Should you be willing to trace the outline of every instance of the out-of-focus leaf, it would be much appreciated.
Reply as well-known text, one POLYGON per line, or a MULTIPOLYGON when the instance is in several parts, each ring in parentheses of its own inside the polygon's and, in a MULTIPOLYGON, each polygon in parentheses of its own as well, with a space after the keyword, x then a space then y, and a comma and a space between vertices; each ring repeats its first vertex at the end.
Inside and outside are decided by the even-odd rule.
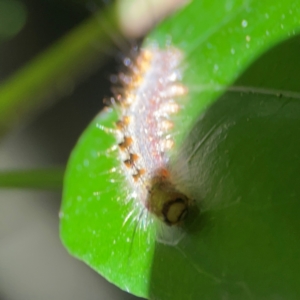
POLYGON ((17 34, 23 27, 26 21, 27 14, 26 9, 23 4, 19 1, 15 0, 0 0, 0 42, 3 40, 10 38, 17 34))
POLYGON ((0 136, 6 132, 10 127, 47 104, 53 99, 57 99, 63 94, 72 90, 77 80, 94 67, 99 66, 99 62, 104 53, 110 46, 109 30, 105 29, 103 23, 113 31, 118 29, 114 19, 114 13, 113 6, 100 14, 95 15, 76 28, 50 48, 4 82, 0 87, 0 136))

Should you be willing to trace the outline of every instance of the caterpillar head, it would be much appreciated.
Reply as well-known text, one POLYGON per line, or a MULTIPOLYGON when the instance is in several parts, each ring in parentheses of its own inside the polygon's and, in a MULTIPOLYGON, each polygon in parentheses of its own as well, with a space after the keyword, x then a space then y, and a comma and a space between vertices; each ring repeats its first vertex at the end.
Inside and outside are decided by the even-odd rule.
POLYGON ((156 183, 153 184, 151 189, 149 192, 149 196, 147 202, 147 206, 150 211, 166 224, 170 226, 182 224, 188 213, 189 207, 192 201, 184 194, 176 189, 169 181, 164 180, 160 179, 156 179, 156 183))

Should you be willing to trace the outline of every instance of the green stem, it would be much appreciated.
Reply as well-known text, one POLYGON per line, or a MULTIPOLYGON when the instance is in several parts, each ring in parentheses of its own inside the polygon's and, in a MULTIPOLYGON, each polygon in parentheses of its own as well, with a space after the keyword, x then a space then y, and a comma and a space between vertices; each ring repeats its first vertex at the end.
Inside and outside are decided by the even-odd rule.
POLYGON ((0 137, 13 125, 21 121, 24 117, 32 113, 59 96, 72 88, 80 76, 84 75, 84 73, 94 67, 96 62, 99 62, 103 55, 103 51, 109 47, 110 43, 109 32, 106 32, 102 23, 108 27, 110 31, 116 32, 118 30, 115 19, 115 9, 110 5, 109 9, 101 13, 97 14, 76 28, 63 38, 47 51, 43 53, 3 83, 0 87, 0 137))
POLYGON ((38 189, 61 189, 63 184, 64 168, 62 167, 55 167, 57 168, 39 169, 26 170, 3 171, 0 172, 0 188, 15 188, 38 189))

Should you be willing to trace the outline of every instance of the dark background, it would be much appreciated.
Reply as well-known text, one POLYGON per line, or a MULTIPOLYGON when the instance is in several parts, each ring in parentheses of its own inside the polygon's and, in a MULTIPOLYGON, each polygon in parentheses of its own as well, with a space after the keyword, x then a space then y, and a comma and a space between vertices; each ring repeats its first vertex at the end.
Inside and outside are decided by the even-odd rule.
MULTIPOLYGON (((137 299, 115 287, 82 263, 71 257, 63 247, 59 239, 59 223, 58 214, 61 198, 61 191, 50 191, 7 190, 3 189, 0 192, 0 300, 71 299, 137 299)), ((110 95, 109 75, 117 72, 118 63, 114 56, 117 51, 113 51, 113 55, 104 59, 105 63, 83 80, 75 84, 73 88, 66 94, 52 100, 52 105, 14 128, 1 140, 0 155, 0 169, 13 169, 54 166, 65 166, 71 151, 81 133, 95 115, 101 110, 103 97, 110 95)), ((0 81, 5 80, 17 70, 32 60, 85 19, 91 16, 91 7, 100 7, 108 4, 79 0, 25 0, 21 2, 26 12, 26 21, 21 31, 14 36, 0 42, 0 81)))

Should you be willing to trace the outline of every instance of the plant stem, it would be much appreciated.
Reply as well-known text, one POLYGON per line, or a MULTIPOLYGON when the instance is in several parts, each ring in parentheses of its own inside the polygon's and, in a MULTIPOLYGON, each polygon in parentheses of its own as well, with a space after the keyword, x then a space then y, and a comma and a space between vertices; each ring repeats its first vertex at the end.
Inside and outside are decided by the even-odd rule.
POLYGON ((29 115, 56 99, 59 99, 61 95, 69 91, 73 87, 77 80, 93 67, 98 66, 103 54, 111 44, 108 31, 103 30, 104 26, 101 26, 101 22, 106 24, 114 33, 117 29, 117 27, 114 16, 114 6, 110 6, 108 9, 95 15, 76 28, 45 52, 40 55, 23 68, 17 72, 0 86, 0 138, 13 125, 19 122, 29 115))
POLYGON ((56 168, 34 169, 29 170, 27 169, 23 170, 3 171, 0 172, 0 188, 11 188, 34 189, 61 189, 63 184, 64 167, 54 167, 56 168))

